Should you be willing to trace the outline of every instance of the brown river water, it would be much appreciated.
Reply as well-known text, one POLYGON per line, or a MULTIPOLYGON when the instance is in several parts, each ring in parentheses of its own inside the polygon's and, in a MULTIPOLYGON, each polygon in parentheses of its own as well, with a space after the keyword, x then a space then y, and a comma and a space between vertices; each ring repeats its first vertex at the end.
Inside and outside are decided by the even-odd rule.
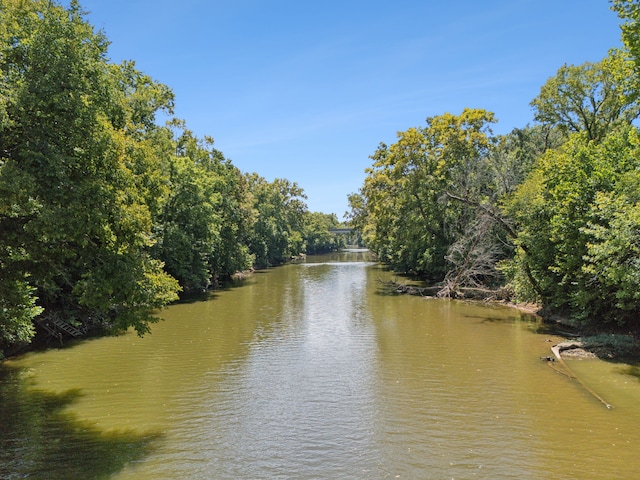
POLYGON ((475 479, 640 479, 640 373, 636 367, 593 360, 567 361, 585 385, 614 406, 609 410, 579 382, 557 372, 539 357, 550 355, 550 346, 561 338, 544 333, 537 318, 507 307, 383 294, 379 281, 394 278, 363 251, 345 251, 253 274, 242 283, 200 299, 171 306, 145 338, 130 334, 80 342, 62 349, 27 354, 0 364, 0 479, 475 479))

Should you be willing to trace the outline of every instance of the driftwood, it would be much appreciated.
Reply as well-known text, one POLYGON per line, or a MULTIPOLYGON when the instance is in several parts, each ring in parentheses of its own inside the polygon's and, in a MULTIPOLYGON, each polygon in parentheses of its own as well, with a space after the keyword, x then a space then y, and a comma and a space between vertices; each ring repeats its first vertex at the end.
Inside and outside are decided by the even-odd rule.
POLYGON ((420 296, 432 296, 436 295, 438 291, 442 288, 441 286, 423 287, 419 287, 411 285, 403 284, 392 281, 378 281, 382 284, 383 288, 386 293, 391 293, 406 294, 420 296))
POLYGON ((554 367, 555 370, 575 380, 590 394, 604 405, 607 409, 611 409, 612 405, 607 402, 596 392, 577 376, 564 360, 561 354, 564 351, 574 349, 579 349, 583 346, 581 342, 564 342, 552 346, 551 350, 555 357, 562 367, 564 371, 560 370, 556 367, 554 367))
MULTIPOLYGON (((509 291, 505 289, 493 290, 480 288, 464 287, 450 288, 446 285, 441 285, 425 287, 420 287, 398 283, 393 281, 380 282, 387 293, 393 293, 415 295, 429 297, 457 298, 489 301, 496 300, 508 300, 511 296, 509 291)), ((577 376, 564 360, 561 355, 562 351, 582 348, 581 342, 566 342, 551 346, 552 356, 541 357, 541 359, 547 361, 548 365, 558 372, 576 381, 590 394, 599 401, 608 409, 614 408, 607 402, 596 392, 577 376)))
POLYGON ((491 289, 471 287, 459 287, 453 288, 448 285, 439 285, 423 287, 398 283, 398 282, 391 281, 381 282, 384 288, 385 292, 390 293, 406 294, 420 296, 462 299, 468 299, 489 301, 496 300, 508 300, 511 296, 510 292, 505 289, 491 289))

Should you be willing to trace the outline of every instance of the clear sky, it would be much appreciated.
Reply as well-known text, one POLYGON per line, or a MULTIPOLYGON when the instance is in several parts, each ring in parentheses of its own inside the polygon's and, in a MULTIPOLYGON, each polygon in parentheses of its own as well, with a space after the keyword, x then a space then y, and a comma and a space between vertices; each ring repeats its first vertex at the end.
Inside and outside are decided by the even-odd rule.
POLYGON ((214 136, 215 146, 243 172, 256 172, 269 180, 279 177, 297 182, 307 193, 309 210, 344 215, 348 194, 359 190, 378 143, 394 143, 398 131, 425 124, 425 118, 448 112, 458 115, 464 107, 488 109, 500 120, 493 130, 500 135, 533 122, 529 104, 545 81, 565 63, 576 64, 603 59, 610 48, 621 46, 619 20, 606 0, 224 0, 80 0, 91 24, 104 31, 111 42, 109 53, 111 61, 134 60, 140 70, 172 88, 176 96, 176 113, 198 137, 214 136))

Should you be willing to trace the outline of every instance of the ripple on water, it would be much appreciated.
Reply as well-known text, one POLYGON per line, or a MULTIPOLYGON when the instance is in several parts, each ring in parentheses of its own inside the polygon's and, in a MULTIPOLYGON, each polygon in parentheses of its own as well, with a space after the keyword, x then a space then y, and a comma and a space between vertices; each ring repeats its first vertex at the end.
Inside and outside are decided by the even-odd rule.
MULTIPOLYGON (((379 294, 379 280, 391 279, 391 275, 359 255, 351 265, 340 262, 344 254, 314 259, 257 274, 242 287, 216 293, 207 301, 174 305, 163 314, 165 321, 155 325, 152 334, 141 339, 134 335, 92 341, 67 350, 29 356, 16 364, 29 369, 30 388, 59 393, 78 391, 64 413, 98 426, 99 431, 128 429, 138 434, 161 433, 152 450, 108 477, 122 479, 188 478, 192 479, 445 478, 517 479, 522 478, 632 478, 640 468, 640 416, 636 401, 622 401, 634 388, 622 388, 622 381, 638 382, 636 377, 616 371, 605 374, 606 382, 589 376, 590 366, 579 364, 592 388, 623 392, 617 408, 607 411, 576 383, 555 372, 538 359, 550 351, 545 336, 534 334, 529 321, 513 310, 456 302, 379 294)), ((64 473, 69 458, 48 458, 47 468, 64 473)), ((98 461, 89 477, 106 478, 98 461)))

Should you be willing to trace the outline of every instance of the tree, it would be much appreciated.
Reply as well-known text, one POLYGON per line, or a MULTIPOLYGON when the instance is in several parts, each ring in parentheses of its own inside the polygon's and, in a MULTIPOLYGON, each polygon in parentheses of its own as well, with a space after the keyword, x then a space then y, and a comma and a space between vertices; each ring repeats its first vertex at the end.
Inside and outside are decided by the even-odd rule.
POLYGON ((303 237, 305 216, 307 210, 304 192, 297 184, 284 179, 275 179, 272 183, 255 173, 247 176, 248 185, 253 195, 254 202, 253 207, 256 213, 255 221, 249 244, 251 253, 255 256, 256 266, 265 267, 280 263, 305 251, 305 246, 303 237))
MULTIPOLYGON (((36 306, 36 295, 35 288, 31 286, 27 280, 26 275, 19 272, 11 271, 4 263, 1 268, 3 277, 0 281, 0 346, 7 344, 28 343, 36 332, 31 321, 43 311, 42 307, 36 306)), ((0 358, 2 350, 0 347, 0 358)), ((6 253, 2 256, 6 258, 6 253)))
POLYGON ((176 139, 166 139, 166 143, 172 151, 166 153, 165 167, 168 172, 168 181, 171 186, 162 209, 154 220, 154 231, 157 241, 152 250, 154 256, 164 262, 166 271, 176 278, 185 290, 202 290, 217 282, 218 278, 227 276, 250 267, 253 260, 246 245, 250 229, 251 213, 244 178, 213 146, 213 139, 198 140, 185 126, 184 122, 173 121, 176 139))
MULTIPOLYGON (((17 301, 11 308, 19 309, 23 323, 43 310, 45 316, 57 316, 70 323, 106 322, 120 328, 133 326, 141 333, 147 332, 149 323, 157 320, 151 313, 176 297, 177 284, 147 252, 151 242, 151 217, 147 200, 151 195, 141 187, 154 177, 150 152, 143 138, 153 122, 155 113, 159 108, 172 109, 172 96, 166 88, 139 88, 124 79, 123 71, 128 69, 131 78, 142 80, 142 76, 131 68, 109 65, 106 59, 107 39, 86 23, 76 0, 67 10, 49 1, 19 2, 0 0, 0 84, 1 90, 0 125, 0 192, 1 258, 3 290, 11 292, 17 301), (161 94, 147 96, 152 90, 161 94)), ((25 322, 22 332, 33 332, 25 322)))
POLYGON ((489 155, 494 145, 489 126, 494 120, 493 114, 482 110, 466 109, 459 115, 446 114, 429 118, 425 128, 413 128, 398 134, 397 142, 389 146, 381 144, 373 156, 373 166, 368 169, 364 184, 359 194, 351 196, 352 220, 363 232, 367 245, 378 253, 381 260, 389 263, 397 270, 425 275, 433 281, 442 280, 447 270, 446 256, 448 250, 465 231, 466 227, 475 219, 478 206, 488 195, 489 155))
POLYGON ((527 177, 533 169, 538 158, 548 150, 558 148, 567 140, 567 136, 557 127, 539 124, 515 129, 505 135, 499 136, 495 145, 489 152, 487 178, 489 190, 492 194, 494 203, 499 203, 503 197, 513 192, 527 177))
POLYGON ((307 212, 305 220, 304 237, 306 248, 306 253, 311 254, 317 254, 335 251, 345 246, 343 235, 338 236, 331 233, 330 230, 341 227, 335 214, 326 214, 318 212, 307 212))
POLYGON ((606 58, 596 63, 587 62, 579 66, 565 65, 559 69, 555 77, 550 78, 542 87, 539 95, 531 103, 535 113, 535 119, 543 124, 556 125, 570 132, 585 132, 589 140, 600 141, 614 128, 620 124, 630 124, 640 113, 638 101, 640 93, 638 89, 638 78, 635 72, 632 61, 628 59, 628 53, 622 50, 612 50, 606 58))
POLYGON ((622 245, 621 241, 634 242, 637 216, 633 213, 639 198, 637 171, 640 166, 638 159, 639 132, 633 127, 627 126, 610 133, 599 144, 588 140, 586 134, 575 134, 561 149, 551 150, 541 157, 533 172, 518 189, 507 204, 507 212, 516 223, 518 233, 516 243, 519 248, 513 260, 506 262, 506 270, 521 297, 529 290, 546 306, 568 314, 590 328, 597 328, 605 323, 625 324, 637 313, 637 301, 629 280, 638 274, 633 252, 633 243, 622 245), (621 275, 625 270, 630 276, 621 275))
MULTIPOLYGON (((427 180, 430 174, 420 171, 420 163, 429 164, 422 169, 436 168, 433 158, 426 154, 426 138, 421 130, 413 128, 398 134, 398 142, 389 146, 381 143, 372 157, 373 165, 368 169, 361 195, 366 205, 366 224, 364 231, 365 241, 370 248, 376 252, 381 260, 390 264, 396 270, 406 272, 431 272, 437 277, 444 251, 437 252, 446 241, 446 236, 442 226, 442 206, 437 200, 441 192, 434 188, 434 183, 427 180), (421 182, 420 175, 426 180, 421 182)), ((431 180, 438 181, 432 175, 431 180)))
POLYGON ((612 0, 612 8, 624 22, 621 26, 622 34, 622 38, 631 56, 634 60, 636 73, 640 67, 640 3, 636 0, 612 0))
POLYGON ((221 215, 220 243, 217 247, 217 255, 214 256, 212 266, 217 275, 221 277, 228 277, 234 273, 251 268, 255 260, 255 256, 250 253, 249 244, 252 230, 255 222, 255 212, 253 208, 253 198, 245 175, 228 160, 222 157, 222 153, 216 150, 215 155, 219 161, 209 163, 209 168, 215 169, 221 177, 220 189, 221 197, 221 202, 219 214, 221 215))
POLYGON ((576 303, 584 312, 583 318, 585 322, 592 325, 596 323, 636 329, 640 326, 640 293, 638 286, 640 279, 640 180, 637 170, 628 173, 621 181, 625 183, 634 183, 630 186, 631 191, 616 195, 609 193, 599 193, 594 204, 594 220, 582 229, 589 239, 582 269, 586 277, 586 289, 576 294, 576 303))
POLYGON ((214 247, 220 240, 220 219, 216 211, 221 198, 206 177, 201 176, 188 158, 179 157, 174 160, 171 177, 173 185, 169 200, 160 219, 162 228, 158 233, 158 241, 153 251, 164 263, 166 271, 179 281, 184 290, 205 289, 211 284, 212 275, 211 266, 214 247))

